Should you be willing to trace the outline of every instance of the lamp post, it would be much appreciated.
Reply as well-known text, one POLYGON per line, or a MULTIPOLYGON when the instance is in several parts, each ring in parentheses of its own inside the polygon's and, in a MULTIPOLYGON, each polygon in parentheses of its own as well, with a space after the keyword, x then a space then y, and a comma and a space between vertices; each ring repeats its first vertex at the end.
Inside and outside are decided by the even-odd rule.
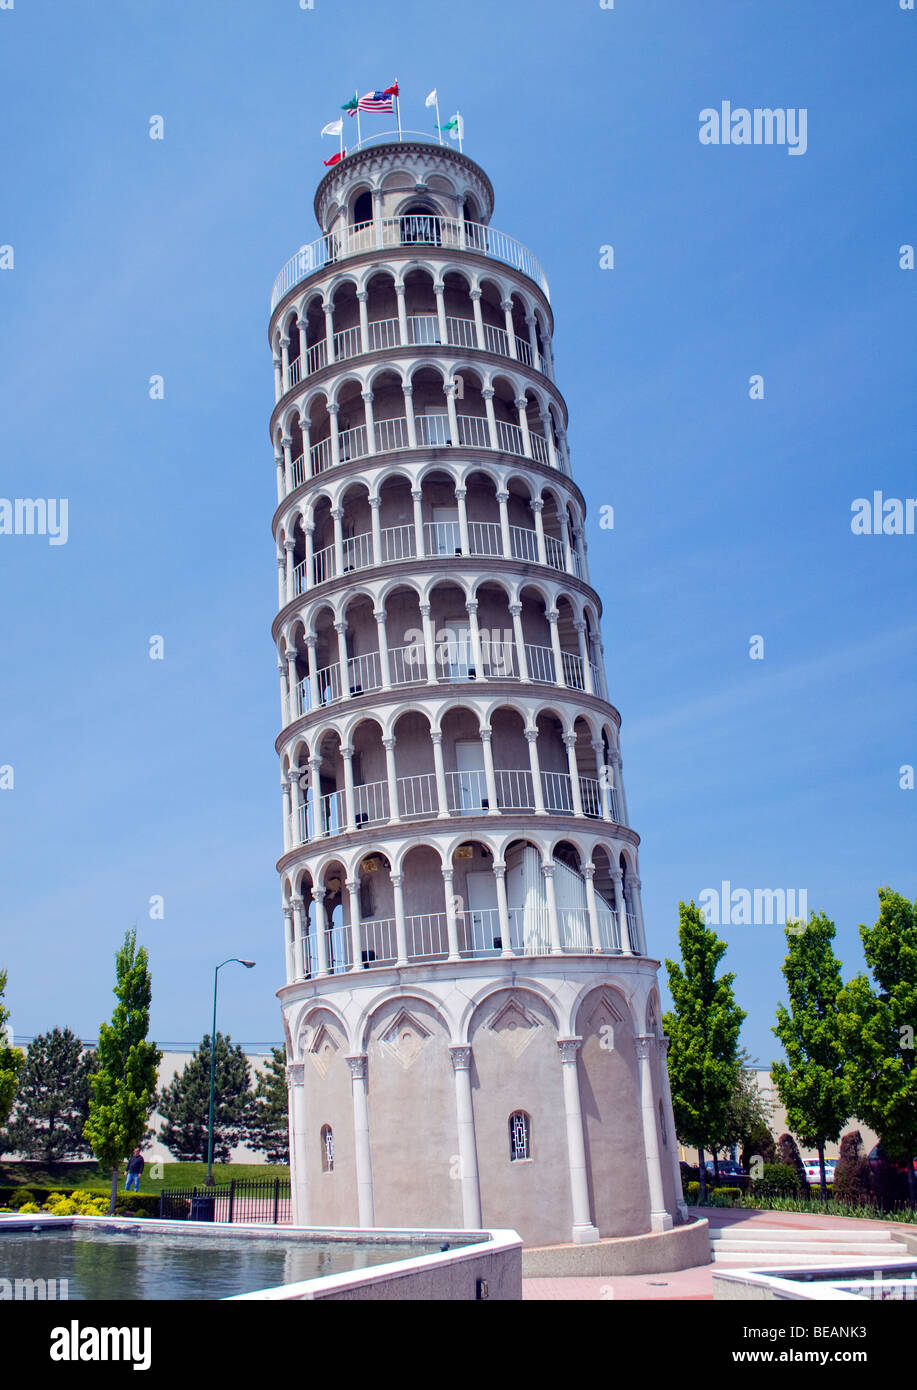
POLYGON ((238 963, 248 968, 253 968, 256 962, 237 958, 228 958, 215 968, 214 975, 213 1019, 211 1039, 210 1078, 208 1124, 208 1163, 205 1185, 211 1186, 215 1183, 212 1172, 213 1160, 213 1132, 214 1110, 215 1078, 216 1024, 218 972, 226 963, 238 963))

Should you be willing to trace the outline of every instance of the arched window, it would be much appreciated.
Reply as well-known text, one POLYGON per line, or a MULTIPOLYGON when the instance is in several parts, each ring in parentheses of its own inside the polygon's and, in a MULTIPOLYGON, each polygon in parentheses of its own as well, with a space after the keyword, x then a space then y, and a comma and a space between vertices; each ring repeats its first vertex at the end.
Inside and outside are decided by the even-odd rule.
POLYGON ((334 1157, 333 1134, 332 1128, 327 1124, 322 1126, 320 1133, 322 1165, 322 1172, 332 1172, 334 1167, 334 1157))
POLYGON ((364 191, 357 198, 353 206, 352 225, 357 226, 373 221, 373 199, 370 191, 364 191))
POLYGON ((512 1113, 509 1119, 510 1161, 527 1160, 531 1158, 531 1120, 527 1112, 519 1111, 512 1113))
POLYGON ((441 232, 439 219, 433 207, 420 203, 411 205, 401 217, 401 244, 410 243, 441 244, 441 232))

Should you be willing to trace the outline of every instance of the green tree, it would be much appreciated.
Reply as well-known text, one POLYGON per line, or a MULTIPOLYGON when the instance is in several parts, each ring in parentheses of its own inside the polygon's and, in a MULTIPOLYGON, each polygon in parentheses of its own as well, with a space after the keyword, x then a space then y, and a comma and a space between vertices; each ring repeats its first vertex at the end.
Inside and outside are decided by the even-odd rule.
POLYGON ((153 1106, 158 1066, 162 1055, 155 1044, 147 1041, 151 995, 151 982, 146 949, 136 946, 136 931, 129 931, 116 957, 116 981, 113 992, 118 1000, 110 1024, 102 1023, 97 1050, 99 1069, 91 1078, 92 1095, 84 1133, 100 1163, 112 1171, 110 1213, 114 1213, 120 1164, 146 1137, 148 1118, 153 1106))
POLYGON ((729 1100, 726 1122, 721 1141, 713 1150, 715 1166, 719 1150, 737 1147, 745 1154, 758 1154, 763 1157, 761 1145, 774 1147, 769 1127, 772 1105, 758 1088, 754 1061, 743 1048, 737 1055, 738 1068, 732 1093, 729 1100), (760 1140, 758 1148, 753 1146, 756 1139, 760 1140))
POLYGON ((734 973, 727 973, 716 979, 716 970, 728 947, 706 924, 703 912, 692 903, 679 903, 679 938, 683 967, 667 959, 669 986, 675 1007, 663 1020, 670 1042, 668 1063, 676 1131, 682 1142, 698 1148, 700 1201, 706 1198, 705 1146, 721 1145, 728 1126, 730 1105, 740 1067, 737 1041, 746 1013, 736 1005, 733 994, 734 973))
POLYGON ((0 1151, 13 1152, 52 1163, 69 1156, 83 1156, 92 1151, 84 1135, 91 1094, 90 1077, 98 1068, 97 1053, 83 1049, 82 1041, 68 1028, 55 1030, 35 1037, 28 1047, 12 1118, 0 1141, 0 1151))
POLYGON ((874 926, 859 926, 865 958, 875 982, 875 989, 862 973, 854 977, 837 997, 840 1028, 846 1059, 846 1073, 852 1107, 858 1118, 875 1130, 890 1161, 906 1167, 910 1204, 917 1204, 913 1160, 917 1153, 917 1065, 915 1061, 915 1030, 917 1026, 917 904, 884 886, 878 893, 881 910, 874 926))
POLYGON ((289 1141, 288 1086, 286 1072, 286 1057, 284 1047, 273 1047, 270 1064, 258 1075, 254 1095, 246 1123, 246 1141, 251 1148, 265 1152, 269 1162, 283 1164, 289 1162, 289 1141))
MULTIPOLYGON (((184 1068, 160 1094, 156 1107, 165 1118, 160 1130, 160 1140, 180 1159, 206 1162, 208 1157, 208 1125, 211 1037, 205 1034, 200 1045, 184 1068)), ((214 1069, 215 1093, 213 1136, 215 1161, 226 1162, 233 1147, 245 1140, 247 1122, 253 1101, 248 1062, 240 1045, 231 1046, 231 1038, 217 1032, 214 1069)))
POLYGON ((843 987, 840 963, 832 949, 836 926, 823 913, 812 912, 804 930, 787 925, 786 936, 788 950, 781 969, 787 986, 789 1008, 778 1004, 776 1025, 772 1030, 783 1046, 787 1060, 772 1063, 771 1075, 786 1113, 789 1126, 807 1148, 816 1148, 819 1159, 821 1196, 827 1200, 824 1154, 826 1142, 837 1140, 851 1109, 839 1023, 838 999, 843 987))
POLYGON ((7 1023, 11 1012, 2 1004, 7 982, 7 970, 0 970, 0 1125, 4 1124, 10 1112, 19 1085, 19 1076, 25 1060, 23 1052, 12 1046, 12 1037, 7 1035, 7 1023))

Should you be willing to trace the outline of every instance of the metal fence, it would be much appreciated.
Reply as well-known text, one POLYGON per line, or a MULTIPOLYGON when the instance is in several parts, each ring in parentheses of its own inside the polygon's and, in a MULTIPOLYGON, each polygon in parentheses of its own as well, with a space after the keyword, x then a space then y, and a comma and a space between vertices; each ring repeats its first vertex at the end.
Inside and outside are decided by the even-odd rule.
POLYGON ((201 1219, 232 1223, 289 1224, 291 1220, 290 1179, 267 1178, 230 1180, 229 1184, 165 1190, 160 1193, 159 1216, 164 1219, 179 1220, 191 1219, 196 1206, 201 1219), (213 1203, 212 1216, 208 1205, 202 1211, 196 1199, 210 1199, 213 1203))

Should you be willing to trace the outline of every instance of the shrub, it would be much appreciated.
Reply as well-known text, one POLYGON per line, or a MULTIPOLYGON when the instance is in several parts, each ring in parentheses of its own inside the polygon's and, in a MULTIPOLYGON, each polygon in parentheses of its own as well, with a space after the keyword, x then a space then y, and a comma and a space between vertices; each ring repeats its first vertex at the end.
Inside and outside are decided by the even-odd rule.
POLYGON ((833 1188, 838 1198, 860 1199, 870 1190, 870 1178, 869 1163, 863 1152, 862 1138, 859 1130, 854 1130, 843 1135, 841 1139, 839 1157, 835 1170, 833 1188))
MULTIPOLYGON (((765 1185, 772 1190, 794 1194, 800 1190, 797 1173, 794 1167, 787 1163, 763 1164, 761 1183, 765 1185)), ((759 1183, 753 1181, 748 1188, 749 1197, 753 1195, 759 1183)))
POLYGON ((808 1193, 808 1183, 798 1147, 794 1138, 790 1133, 783 1133, 777 1141, 777 1163, 791 1167, 796 1175, 796 1186, 804 1193, 808 1193))
POLYGON ((699 1198, 700 1187, 699 1182, 688 1182, 684 1188, 685 1199, 688 1204, 697 1205, 699 1198))
POLYGON ((20 1215, 25 1214, 36 1214, 40 1213, 40 1209, 35 1202, 23 1204, 19 1209, 20 1215))
POLYGON ((34 1203, 36 1199, 35 1195, 31 1190, 20 1187, 9 1192, 5 1199, 12 1208, 16 1209, 27 1203, 34 1203))

